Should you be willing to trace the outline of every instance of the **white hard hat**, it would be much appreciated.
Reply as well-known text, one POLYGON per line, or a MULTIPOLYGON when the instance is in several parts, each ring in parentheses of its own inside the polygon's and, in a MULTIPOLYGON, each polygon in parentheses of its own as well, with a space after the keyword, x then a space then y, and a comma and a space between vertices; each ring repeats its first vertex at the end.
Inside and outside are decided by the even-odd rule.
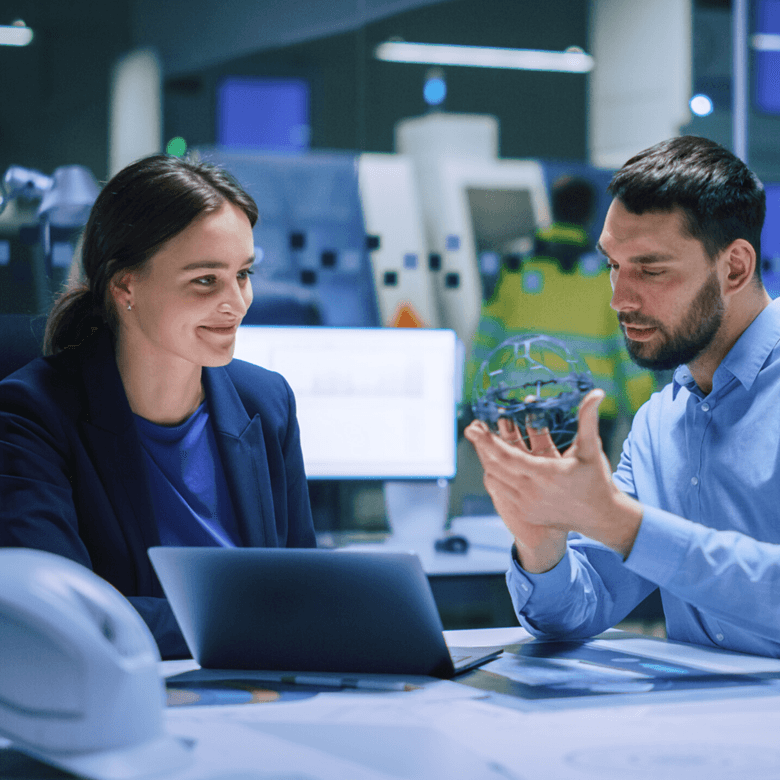
POLYGON ((44 762, 82 776, 99 780, 131 780, 183 768, 191 762, 191 749, 184 742, 167 734, 164 725, 164 687, 158 671, 159 653, 149 629, 130 603, 110 584, 86 568, 64 557, 31 549, 0 549, 0 735, 10 739, 14 748, 44 762))

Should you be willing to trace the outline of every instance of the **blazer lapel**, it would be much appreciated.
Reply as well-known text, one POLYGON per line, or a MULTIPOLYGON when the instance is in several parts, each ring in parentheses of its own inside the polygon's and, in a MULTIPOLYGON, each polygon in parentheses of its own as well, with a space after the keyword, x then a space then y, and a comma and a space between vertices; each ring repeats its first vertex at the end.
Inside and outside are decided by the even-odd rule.
POLYGON ((224 368, 203 368, 203 381, 210 414, 226 479, 230 492, 241 540, 246 546, 267 547, 277 546, 270 479, 264 456, 266 450, 260 415, 250 419, 234 385, 224 368))

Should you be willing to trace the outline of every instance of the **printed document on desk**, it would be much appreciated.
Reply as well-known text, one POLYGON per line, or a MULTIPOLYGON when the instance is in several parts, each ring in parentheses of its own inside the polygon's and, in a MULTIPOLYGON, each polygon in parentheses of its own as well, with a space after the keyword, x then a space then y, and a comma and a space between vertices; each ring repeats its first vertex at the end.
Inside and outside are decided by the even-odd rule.
POLYGON ((504 695, 530 700, 571 698, 623 694, 712 689, 752 686, 779 688, 780 684, 780 661, 698 647, 686 644, 614 632, 589 641, 534 641, 505 647, 504 655, 484 668, 473 671, 458 680, 462 684, 504 695))

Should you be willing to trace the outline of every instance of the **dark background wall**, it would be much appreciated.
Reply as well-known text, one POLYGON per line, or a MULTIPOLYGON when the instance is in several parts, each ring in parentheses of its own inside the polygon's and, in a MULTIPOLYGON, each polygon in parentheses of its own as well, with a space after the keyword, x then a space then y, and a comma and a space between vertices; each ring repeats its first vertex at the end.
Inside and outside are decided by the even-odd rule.
MULTIPOLYGON (((308 80, 311 86, 312 147, 393 152, 393 127, 398 120, 425 112, 422 89, 426 66, 381 62, 373 57, 375 45, 394 36, 411 41, 551 49, 561 50, 571 45, 587 46, 587 3, 568 0, 548 0, 544 3, 455 0, 401 13, 397 16, 370 23, 362 29, 247 56, 167 80, 165 87, 165 136, 182 135, 194 146, 215 142, 214 97, 218 81, 226 75, 296 77, 308 80)), ((587 77, 580 74, 551 74, 472 68, 447 68, 446 73, 448 88, 447 111, 494 114, 500 119, 502 156, 539 156, 584 159, 586 152, 586 101, 587 77)))
POLYGON ((111 66, 121 53, 131 48, 129 0, 113 0, 106 2, 79 0, 3 0, 0 4, 0 24, 8 24, 20 17, 34 30, 33 43, 23 48, 0 46, 0 177, 11 164, 31 167, 50 174, 56 166, 78 163, 89 167, 98 178, 104 178, 107 172, 109 83, 111 66))
MULTIPOLYGON (((181 72, 168 51, 161 52, 166 73, 164 95, 164 137, 183 135, 191 145, 214 143, 215 130, 214 108, 216 85, 224 75, 297 76, 310 81, 313 148, 393 151, 393 126, 399 119, 424 113, 422 88, 425 66, 378 62, 373 56, 374 45, 393 36, 416 41, 559 49, 575 44, 587 49, 588 0, 449 0, 407 10, 382 18, 333 34, 237 57, 181 72)), ((126 51, 149 42, 134 19, 145 3, 121 0, 105 3, 92 0, 5 0, 0 24, 22 17, 35 31, 34 42, 26 48, 0 47, 0 172, 15 163, 50 173, 57 166, 74 162, 87 166, 103 181, 107 175, 109 90, 112 64, 126 51)), ((575 74, 546 74, 451 67, 446 73, 449 91, 446 110, 494 114, 501 120, 501 155, 583 159, 586 154, 587 77, 575 74)), ((196 13, 175 18, 177 38, 189 35, 192 51, 187 61, 198 61, 199 37, 206 34, 195 25, 196 13)), ((230 14, 231 5, 192 2, 193 7, 213 6, 220 18, 230 14)), ((203 50, 203 59, 211 63, 215 52, 203 50)))

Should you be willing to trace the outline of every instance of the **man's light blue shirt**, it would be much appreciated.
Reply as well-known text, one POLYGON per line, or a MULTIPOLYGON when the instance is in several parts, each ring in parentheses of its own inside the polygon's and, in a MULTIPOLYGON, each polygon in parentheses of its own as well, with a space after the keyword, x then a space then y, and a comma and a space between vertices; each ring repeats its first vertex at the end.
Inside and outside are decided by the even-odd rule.
POLYGON ((637 413, 613 478, 616 485, 643 504, 643 519, 631 553, 626 560, 598 542, 572 533, 567 554, 553 570, 542 574, 526 574, 515 561, 506 578, 520 622, 535 635, 590 637, 618 623, 646 596, 659 586, 670 639, 780 658, 780 299, 765 308, 743 333, 714 373, 711 393, 703 395, 685 365, 678 368, 671 383, 654 395, 637 413))

